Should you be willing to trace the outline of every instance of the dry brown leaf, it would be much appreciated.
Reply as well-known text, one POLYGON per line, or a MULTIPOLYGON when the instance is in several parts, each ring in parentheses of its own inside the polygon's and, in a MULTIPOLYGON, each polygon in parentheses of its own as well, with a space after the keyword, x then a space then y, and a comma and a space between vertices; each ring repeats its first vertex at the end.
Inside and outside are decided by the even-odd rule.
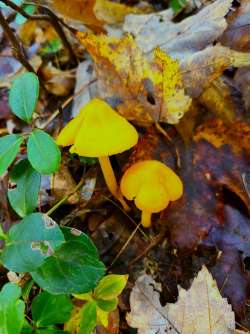
POLYGON ((183 115, 189 108, 192 100, 186 95, 184 91, 178 62, 172 59, 158 48, 154 52, 154 59, 150 62, 145 58, 133 39, 131 35, 127 35, 120 39, 103 35, 96 36, 92 34, 78 33, 79 38, 93 58, 98 79, 98 90, 102 98, 110 98, 118 102, 118 111, 128 119, 136 121, 141 124, 156 122, 161 121, 176 124, 183 115))
POLYGON ((199 98, 199 102, 215 115, 217 117, 223 120, 228 123, 232 122, 236 116, 235 109, 236 111, 236 105, 234 104, 229 86, 224 82, 222 78, 218 78, 218 79, 213 81, 209 87, 203 92, 199 98))
POLYGON ((138 278, 130 296, 131 311, 127 316, 127 320, 130 326, 138 329, 138 334, 193 334, 216 334, 220 333, 227 334, 246 333, 235 330, 235 317, 231 307, 225 298, 222 298, 215 282, 205 266, 202 269, 194 280, 189 290, 179 289, 179 294, 178 301, 174 304, 168 304, 164 307, 160 304, 159 297, 159 293, 161 290, 161 285, 157 283, 148 275, 143 275, 138 278))
MULTIPOLYGON (((76 184, 67 166, 63 164, 62 164, 59 171, 52 176, 51 181, 51 191, 56 200, 60 200, 65 196, 70 195, 68 194, 73 193, 76 186, 76 184)), ((74 194, 68 198, 67 203, 73 205, 79 203, 80 195, 79 197, 79 192, 74 194)))
POLYGON ((250 4, 249 0, 241 0, 239 8, 230 15, 227 19, 228 23, 228 27, 219 40, 222 44, 232 48, 239 51, 250 51, 250 24, 249 26, 250 18, 250 4))
POLYGON ((135 7, 130 7, 126 5, 118 3, 113 2, 108 0, 75 0, 71 1, 59 0, 50 0, 52 8, 67 18, 70 19, 81 22, 92 29, 96 32, 105 32, 104 24, 119 24, 123 22, 126 15, 133 13, 136 14, 144 13, 149 11, 150 7, 139 8, 135 7))
POLYGON ((63 71, 55 67, 50 63, 49 63, 44 67, 42 69, 42 74, 44 78, 45 82, 45 85, 49 92, 55 95, 60 96, 65 96, 69 95, 72 91, 74 87, 75 83, 75 75, 74 70, 63 71))
POLYGON ((170 10, 146 15, 127 15, 123 28, 125 32, 132 33, 135 37, 136 42, 143 52, 147 53, 153 51, 155 47, 160 46, 162 50, 166 52, 173 57, 182 60, 196 52, 203 49, 215 41, 223 32, 226 28, 228 26, 224 17, 228 12, 231 6, 232 0, 217 0, 204 8, 196 14, 185 19, 179 23, 175 23, 171 22, 172 16, 172 11, 170 10))
POLYGON ((107 24, 119 24, 123 22, 124 22, 125 16, 132 13, 137 14, 145 13, 150 11, 150 7, 139 8, 135 7, 131 7, 124 4, 117 3, 107 0, 96 0, 96 2, 94 8, 94 12, 96 16, 99 20, 104 22, 107 24))
POLYGON ((188 94, 192 97, 198 97, 204 90, 209 87, 212 82, 216 79, 220 77, 224 70, 231 66, 238 67, 244 67, 250 65, 250 53, 245 53, 232 50, 230 48, 224 47, 218 44, 214 46, 208 47, 201 51, 195 53, 180 63, 184 86, 188 94))
POLYGON ((65 17, 73 20, 82 22, 83 23, 87 26, 91 27, 94 31, 99 32, 104 31, 103 26, 104 22, 99 20, 96 16, 94 12, 94 8, 96 1, 97 0, 75 0, 71 1, 59 0, 51 0, 51 5, 53 9, 65 17))

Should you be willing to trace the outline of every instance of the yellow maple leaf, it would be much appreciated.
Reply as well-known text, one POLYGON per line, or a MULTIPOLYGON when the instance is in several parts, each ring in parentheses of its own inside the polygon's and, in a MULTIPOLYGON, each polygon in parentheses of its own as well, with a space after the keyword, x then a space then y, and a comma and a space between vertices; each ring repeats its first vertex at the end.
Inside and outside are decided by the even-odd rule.
POLYGON ((93 58, 98 79, 99 91, 102 98, 113 98, 121 102, 117 107, 118 111, 125 117, 138 123, 149 123, 163 121, 173 124, 178 123, 179 120, 189 108, 191 103, 190 97, 186 95, 183 88, 181 75, 178 62, 174 60, 158 48, 155 49, 153 61, 148 61, 134 41, 132 35, 126 35, 122 38, 111 37, 104 35, 96 35, 85 33, 78 33, 78 37, 93 58))

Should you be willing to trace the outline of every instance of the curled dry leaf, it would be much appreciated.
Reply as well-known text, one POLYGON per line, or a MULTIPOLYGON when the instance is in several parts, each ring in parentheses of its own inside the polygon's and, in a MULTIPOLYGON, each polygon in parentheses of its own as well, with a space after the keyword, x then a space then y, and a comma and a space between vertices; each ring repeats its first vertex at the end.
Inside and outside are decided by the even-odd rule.
POLYGON ((138 334, 163 334, 167 333, 172 334, 205 334, 209 333, 213 334, 222 333, 224 334, 241 333, 235 329, 235 317, 231 307, 225 298, 222 298, 219 291, 216 283, 204 265, 194 280, 189 290, 179 289, 179 294, 178 301, 174 304, 167 304, 163 307, 160 303, 159 298, 159 293, 162 287, 154 281, 151 276, 145 275, 139 277, 131 293, 130 298, 131 311, 127 316, 127 320, 130 326, 138 329, 138 334))
POLYGON ((141 124, 146 124, 161 121, 173 124, 178 123, 179 120, 189 108, 192 100, 185 94, 182 83, 182 78, 179 69, 179 64, 158 48, 154 50, 154 59, 150 62, 143 56, 142 52, 133 39, 131 35, 127 35, 120 39, 103 35, 97 36, 92 34, 78 33, 78 37, 93 58, 98 79, 99 93, 103 98, 109 98, 114 101, 118 102, 117 108, 120 113, 127 118, 141 124))

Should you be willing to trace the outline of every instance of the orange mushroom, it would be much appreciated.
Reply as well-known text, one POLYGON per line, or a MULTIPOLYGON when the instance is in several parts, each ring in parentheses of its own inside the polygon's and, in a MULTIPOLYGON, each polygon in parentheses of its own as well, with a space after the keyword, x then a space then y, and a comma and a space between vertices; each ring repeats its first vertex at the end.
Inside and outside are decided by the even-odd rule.
POLYGON ((72 145, 69 152, 75 153, 81 156, 90 157, 98 157, 106 183, 110 191, 121 203, 126 210, 129 208, 123 198, 117 183, 109 158, 109 156, 128 150, 136 144, 138 140, 138 134, 136 130, 125 118, 121 116, 104 101, 100 99, 94 98, 82 108, 77 116, 67 124, 65 128, 61 131, 57 139, 57 145, 66 146, 72 145))
POLYGON ((144 227, 151 227, 151 217, 152 213, 156 213, 161 211, 167 207, 170 201, 174 201, 180 198, 183 193, 183 184, 179 177, 168 167, 162 163, 156 160, 146 160, 144 161, 138 162, 127 169, 121 180, 121 184, 120 186, 122 194, 129 200, 134 200, 136 205, 142 212, 141 222, 144 227))

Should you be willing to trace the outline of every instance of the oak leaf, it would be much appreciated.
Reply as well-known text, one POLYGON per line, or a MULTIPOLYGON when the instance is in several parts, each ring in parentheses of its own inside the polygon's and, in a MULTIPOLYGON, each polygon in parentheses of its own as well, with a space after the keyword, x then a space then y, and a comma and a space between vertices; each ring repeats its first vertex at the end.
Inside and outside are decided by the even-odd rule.
POLYGON ((147 275, 143 275, 138 278, 132 291, 130 297, 131 312, 127 316, 127 320, 130 326, 138 329, 138 334, 191 334, 215 334, 220 333, 227 334, 246 333, 235 329, 235 317, 231 307, 225 298, 222 298, 219 291, 216 283, 204 265, 194 280, 189 290, 185 290, 179 287, 179 297, 175 304, 167 304, 163 307, 160 303, 159 298, 159 293, 161 290, 161 285, 155 282, 151 276, 147 275))

